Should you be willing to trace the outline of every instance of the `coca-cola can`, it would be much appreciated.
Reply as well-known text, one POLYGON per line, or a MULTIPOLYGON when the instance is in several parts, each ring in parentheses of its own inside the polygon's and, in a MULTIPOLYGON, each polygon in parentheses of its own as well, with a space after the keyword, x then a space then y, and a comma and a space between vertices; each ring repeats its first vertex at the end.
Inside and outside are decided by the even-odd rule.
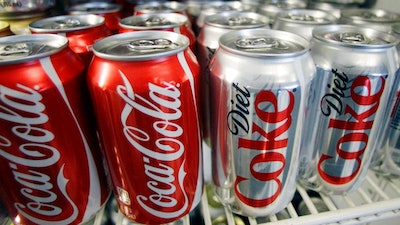
POLYGON ((79 224, 92 220, 101 209, 106 201, 110 193, 96 134, 96 128, 91 109, 84 71, 84 66, 77 55, 69 48, 67 38, 57 35, 47 34, 37 35, 18 35, 0 38, 0 106, 1 110, 0 115, 0 170, 0 196, 7 208, 15 224, 39 224, 43 225, 66 224, 79 224))
POLYGON ((98 15, 104 17, 105 19, 105 25, 113 34, 118 33, 119 25, 119 21, 121 20, 122 16, 122 7, 120 4, 104 2, 89 2, 80 4, 72 6, 68 10, 69 14, 73 15, 92 14, 98 15))
POLYGON ((364 180, 370 164, 379 135, 380 125, 386 122, 385 112, 389 99, 389 93, 393 86, 396 72, 399 67, 396 49, 397 39, 392 35, 372 29, 348 25, 332 25, 314 28, 311 48, 311 52, 317 68, 317 75, 312 84, 311 95, 309 101, 310 109, 307 114, 301 152, 301 163, 299 177, 299 182, 307 188, 330 194, 342 194, 356 190, 364 180))
POLYGON ((189 38, 189 47, 194 53, 196 49, 196 38, 194 33, 191 28, 188 27, 188 19, 186 15, 175 13, 158 13, 154 14, 150 13, 151 14, 144 14, 136 15, 124 18, 119 22, 119 33, 122 33, 135 31, 158 30, 170 31, 182 34, 189 38))
POLYGON ((224 34, 230 31, 237 30, 263 28, 269 29, 269 21, 267 17, 253 12, 230 11, 228 12, 224 12, 206 17, 204 25, 197 38, 197 51, 196 49, 197 56, 201 69, 200 77, 201 83, 200 103, 202 132, 202 136, 204 141, 203 148, 203 155, 204 161, 203 165, 205 170, 205 182, 211 181, 211 160, 210 137, 210 93, 209 63, 215 51, 219 45, 219 38, 224 34))
POLYGON ((201 159, 201 137, 198 116, 199 66, 193 53, 188 47, 190 42, 186 36, 168 31, 140 31, 113 35, 96 42, 94 46, 94 56, 88 71, 88 81, 107 161, 113 183, 114 191, 121 212, 129 219, 137 223, 154 224, 163 224, 177 220, 190 212, 200 201, 203 183, 201 159))
POLYGON ((375 29, 380 31, 387 32, 392 32, 392 26, 396 23, 400 23, 400 14, 395 12, 391 12, 386 10, 380 9, 369 9, 361 8, 355 9, 349 8, 351 9, 345 9, 341 10, 341 15, 339 21, 340 24, 344 24, 361 26, 375 29))
POLYGON ((335 16, 327 12, 321 10, 303 9, 293 9, 289 10, 283 11, 278 14, 272 27, 273 29, 286 31, 294 33, 299 35, 307 39, 307 40, 311 40, 312 36, 312 31, 315 27, 319 26, 328 25, 336 23, 337 19, 335 16))
POLYGON ((105 19, 104 17, 92 14, 87 14, 83 15, 63 15, 50 17, 37 20, 29 24, 30 31, 34 34, 43 34, 45 33, 62 35, 68 38, 70 48, 81 57, 85 65, 88 66, 93 56, 92 45, 98 40, 111 35, 111 31, 105 26, 105 19))
POLYGON ((219 46, 210 62, 211 82, 211 141, 213 165, 213 180, 216 187, 216 194, 222 203, 236 213, 248 216, 264 216, 279 212, 290 202, 294 195, 296 188, 296 178, 302 128, 308 90, 311 80, 315 73, 315 67, 309 52, 308 41, 300 36, 288 32, 265 29, 248 29, 229 32, 221 36, 219 46))

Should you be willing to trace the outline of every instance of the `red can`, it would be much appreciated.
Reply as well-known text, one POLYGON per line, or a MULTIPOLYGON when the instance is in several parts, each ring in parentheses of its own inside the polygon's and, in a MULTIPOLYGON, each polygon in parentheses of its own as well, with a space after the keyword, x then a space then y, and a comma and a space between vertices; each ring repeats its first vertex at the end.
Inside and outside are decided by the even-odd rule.
POLYGON ((29 28, 33 34, 42 33, 49 33, 62 35, 67 37, 69 41, 69 47, 82 58, 83 62, 88 66, 93 56, 92 45, 98 40, 111 35, 111 31, 105 26, 105 19, 104 17, 92 14, 87 14, 85 15, 66 15, 50 17, 38 20, 30 23, 29 28))
POLYGON ((144 14, 133 16, 127 17, 123 19, 119 23, 119 33, 122 33, 136 31, 155 30, 159 30, 170 31, 182 34, 189 38, 189 45, 192 51, 195 52, 196 46, 196 38, 194 32, 187 26, 188 20, 187 16, 181 14, 173 13, 160 13, 158 14, 144 14))
POLYGON ((189 40, 183 35, 166 31, 141 31, 113 35, 96 42, 93 49, 95 54, 88 71, 88 83, 100 131, 100 136, 113 183, 114 192, 121 212, 129 219, 138 223, 151 224, 162 224, 174 221, 189 213, 199 202, 202 190, 201 139, 198 115, 199 75, 200 68, 192 51, 188 48, 189 40))
POLYGON ((121 19, 122 15, 122 6, 119 4, 110 3, 104 2, 88 2, 80 4, 72 6, 68 11, 72 15, 93 14, 101 16, 105 18, 105 24, 112 33, 118 33, 119 26, 118 24, 121 19))
POLYGON ((102 164, 101 154, 95 132, 95 122, 91 113, 84 73, 84 66, 77 55, 69 48, 67 38, 51 34, 41 34, 37 35, 19 35, 0 38, 0 118, 0 197, 5 204, 15 224, 79 224, 93 219, 106 201, 110 193, 102 164))

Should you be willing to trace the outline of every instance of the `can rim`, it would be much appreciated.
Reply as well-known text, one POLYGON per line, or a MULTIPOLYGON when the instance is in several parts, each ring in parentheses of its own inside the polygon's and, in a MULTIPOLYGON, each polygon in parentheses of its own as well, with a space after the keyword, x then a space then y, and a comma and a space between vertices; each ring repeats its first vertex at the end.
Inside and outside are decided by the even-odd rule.
POLYGON ((253 28, 257 28, 262 27, 269 26, 269 18, 263 15, 254 12, 238 11, 227 11, 216 14, 210 15, 205 17, 204 24, 215 27, 234 29, 253 28), (230 25, 226 24, 218 23, 218 20, 224 20, 224 21, 230 16, 232 17, 237 16, 241 16, 250 18, 255 20, 259 23, 253 24, 248 24, 230 25))
POLYGON ((349 20, 355 22, 361 22, 380 23, 391 23, 400 22, 400 14, 390 11, 382 9, 373 9, 353 8, 348 8, 350 9, 345 9, 341 10, 341 19, 345 20, 349 20), (381 15, 390 16, 390 18, 386 17, 379 17, 378 19, 372 18, 363 17, 362 14, 364 13, 372 13, 375 15, 381 15))
POLYGON ((100 58, 115 61, 141 61, 150 60, 154 59, 161 58, 173 55, 183 51, 188 48, 189 44, 189 40, 186 36, 174 32, 166 31, 152 30, 154 31, 146 31, 130 32, 118 34, 113 35, 102 39, 96 42, 93 46, 93 51, 94 55, 100 58), (132 55, 114 54, 107 52, 110 48, 122 46, 127 45, 132 42, 138 40, 148 39, 149 38, 153 39, 164 38, 169 40, 172 42, 178 42, 181 44, 176 48, 165 51, 149 52, 144 54, 136 55, 132 55))
POLYGON ((155 2, 150 2, 143 4, 137 5, 134 10, 135 12, 150 13, 170 12, 185 12, 185 11, 187 7, 186 5, 180 2, 175 1, 165 2, 159 2, 153 1, 155 2), (156 8, 154 9, 150 7, 156 7, 158 6, 167 7, 164 9, 158 9, 156 8))
POLYGON ((261 58, 265 57, 272 58, 289 58, 305 54, 305 53, 309 52, 310 47, 308 41, 304 38, 299 35, 290 32, 284 31, 267 29, 263 28, 259 28, 255 29, 248 29, 231 31, 221 36, 219 40, 219 44, 220 48, 224 49, 229 52, 236 54, 254 58, 261 58), (275 38, 279 36, 279 40, 289 42, 297 45, 302 49, 294 49, 293 51, 285 52, 269 52, 261 51, 257 52, 253 51, 245 51, 235 48, 230 47, 225 44, 227 42, 233 43, 232 40, 240 38, 275 38))
POLYGON ((75 15, 85 14, 89 13, 94 14, 101 14, 117 12, 121 10, 122 6, 118 4, 111 3, 105 2, 88 2, 86 3, 78 4, 70 7, 68 10, 70 14, 75 15), (87 9, 95 9, 93 10, 87 11, 89 10, 87 9))
POLYGON ((29 34, 20 34, 22 35, 17 35, 2 37, 0 39, 0 47, 15 43, 15 44, 22 43, 44 43, 49 46, 53 46, 55 48, 50 51, 47 51, 23 57, 14 58, 2 60, 0 55, 0 65, 14 64, 34 60, 46 57, 57 53, 68 47, 68 42, 69 42, 67 38, 59 35, 53 34, 37 34, 33 35, 29 34))
POLYGON ((45 18, 37 20, 29 24, 29 29, 34 32, 40 33, 53 32, 69 32, 83 30, 87 29, 101 26, 105 24, 105 18, 101 16, 93 14, 82 14, 80 15, 63 15, 45 18), (61 20, 70 19, 74 19, 74 18, 78 19, 80 21, 87 21, 89 25, 74 27, 68 27, 59 29, 55 28, 43 28, 43 25, 46 25, 52 22, 55 22, 61 20))
POLYGON ((184 25, 188 22, 188 20, 187 16, 181 14, 175 13, 148 13, 150 14, 145 14, 135 15, 127 17, 124 18, 119 21, 119 26, 122 28, 126 29, 139 30, 160 29, 165 29, 177 27, 184 25), (136 25, 133 23, 142 22, 146 19, 147 19, 151 18, 156 16, 165 18, 172 23, 164 25, 154 26, 144 26, 136 25))
POLYGON ((334 25, 325 25, 314 28, 312 32, 313 40, 317 40, 326 43, 334 45, 338 45, 351 48, 366 48, 371 49, 388 48, 396 45, 400 42, 396 37, 389 33, 370 28, 363 27, 352 25, 340 25, 336 24, 334 25), (341 33, 350 32, 359 32, 365 36, 368 36, 370 39, 366 42, 357 42, 351 43, 338 40, 336 35, 341 34, 337 32, 343 32, 341 33), (382 41, 379 43, 371 43, 372 38, 382 41))

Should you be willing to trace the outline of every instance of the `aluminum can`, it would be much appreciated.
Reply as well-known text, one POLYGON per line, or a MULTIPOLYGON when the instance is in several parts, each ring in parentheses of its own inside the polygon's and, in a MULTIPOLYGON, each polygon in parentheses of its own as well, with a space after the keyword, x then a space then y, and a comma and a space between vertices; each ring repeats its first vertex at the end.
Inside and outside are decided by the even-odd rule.
POLYGON ((299 177, 299 182, 307 188, 329 194, 342 194, 356 190, 363 182, 370 165, 379 134, 380 126, 385 120, 385 108, 388 104, 389 93, 393 86, 396 72, 399 66, 395 45, 398 41, 395 37, 387 33, 365 28, 349 25, 332 25, 314 28, 311 48, 311 52, 317 68, 317 75, 312 84, 311 95, 309 101, 310 109, 307 113, 305 131, 301 151, 301 163, 299 177))
POLYGON ((213 180, 216 187, 215 191, 220 201, 234 212, 246 216, 264 216, 279 212, 290 202, 294 195, 296 188, 296 177, 298 166, 298 155, 300 148, 300 137, 305 109, 308 90, 311 80, 315 73, 315 67, 309 52, 308 41, 297 35, 288 32, 265 29, 247 29, 225 33, 220 39, 220 44, 210 63, 211 83, 211 141, 213 165, 213 180))
POLYGON ((121 212, 129 219, 137 223, 152 224, 162 224, 174 221, 188 214, 200 201, 203 183, 201 159, 201 137, 198 116, 199 66, 193 52, 188 48, 189 40, 183 35, 166 31, 141 31, 113 35, 96 42, 94 46, 94 56, 88 71, 88 83, 100 130, 100 136, 105 150, 105 154, 113 183, 114 191, 121 212))
POLYGON ((264 28, 269 29, 269 21, 267 17, 253 12, 235 11, 228 11, 206 17, 205 23, 198 36, 197 41, 197 56, 201 69, 200 77, 201 83, 200 103, 201 119, 203 143, 203 157, 204 161, 203 165, 205 170, 204 177, 205 175, 205 182, 211 181, 211 159, 210 136, 210 98, 209 94, 210 92, 209 63, 215 51, 219 45, 218 41, 221 36, 229 31, 245 29, 249 29, 264 28))
POLYGON ((73 6, 68 9, 69 14, 72 15, 93 14, 101 16, 105 18, 105 25, 113 34, 118 33, 119 25, 119 21, 121 20, 122 16, 122 7, 120 4, 103 2, 87 2, 89 3, 84 3, 76 5, 73 6))
POLYGON ((307 39, 307 40, 311 40, 312 36, 312 31, 315 27, 319 26, 332 24, 336 23, 337 19, 335 16, 324 11, 319 10, 303 9, 291 9, 293 10, 288 10, 280 12, 276 18, 274 24, 272 28, 276 30, 281 30, 291 32, 299 35, 307 39))
POLYGON ((0 38, 0 105, 1 109, 0 116, 1 125, 0 132, 0 183, 0 196, 7 208, 15 224, 79 224, 91 220, 102 207, 106 201, 110 193, 103 165, 97 138, 95 122, 90 105, 90 100, 85 79, 84 66, 77 55, 69 48, 67 38, 51 34, 42 34, 38 35, 18 35, 0 38))
POLYGON ((0 15, 5 16, 10 16, 21 15, 25 13, 38 12, 42 12, 47 10, 55 6, 56 1, 54 0, 24 0, 16 1, 8 0, 4 0, 0 2, 0 15))
POLYGON ((359 9, 345 9, 341 11, 341 16, 339 22, 340 24, 357 25, 375 29, 381 31, 388 32, 392 32, 392 26, 396 23, 400 22, 400 13, 390 12, 385 10, 379 9, 367 9, 361 8, 359 9))
POLYGON ((136 5, 134 11, 134 15, 146 14, 151 13, 176 13, 183 14, 187 16, 187 7, 184 3, 176 1, 164 1, 166 2, 160 1, 151 1, 142 4, 136 5))
POLYGON ((347 9, 355 9, 359 8, 359 5, 358 4, 348 3, 345 4, 336 2, 331 2, 316 0, 311 0, 307 1, 307 8, 310 9, 322 10, 327 12, 333 15, 338 19, 341 17, 341 11, 347 9))
POLYGON ((70 48, 81 57, 85 65, 88 66, 93 56, 92 46, 96 41, 108 36, 111 35, 111 31, 105 26, 105 19, 104 17, 92 14, 86 14, 84 15, 64 15, 45 18, 35 21, 29 24, 29 28, 33 34, 42 34, 46 33, 62 35, 68 38, 70 48))
POLYGON ((263 15, 268 17, 270 21, 270 25, 273 26, 274 23, 276 18, 280 12, 293 9, 304 9, 307 7, 307 3, 305 1, 299 0, 286 0, 282 1, 278 0, 267 0, 269 1, 264 1, 259 7, 256 12, 259 13, 263 15))
POLYGON ((158 30, 170 31, 182 34, 189 38, 189 45, 190 49, 194 52, 196 51, 196 38, 194 33, 191 28, 187 26, 188 20, 186 15, 175 13, 159 13, 155 14, 149 13, 151 14, 144 14, 136 15, 124 18, 119 21, 119 33, 131 32, 135 31, 158 30))

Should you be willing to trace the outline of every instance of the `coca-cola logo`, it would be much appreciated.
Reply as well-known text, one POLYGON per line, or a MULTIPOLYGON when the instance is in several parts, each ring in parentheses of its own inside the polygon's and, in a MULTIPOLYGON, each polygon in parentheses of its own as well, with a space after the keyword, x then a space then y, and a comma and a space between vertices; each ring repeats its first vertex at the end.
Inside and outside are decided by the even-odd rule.
POLYGON ((59 169, 56 182, 48 175, 40 171, 45 171, 43 168, 54 166, 60 160, 60 152, 54 147, 49 144, 56 136, 44 126, 49 120, 48 116, 44 113, 46 108, 41 102, 43 96, 37 91, 39 87, 30 88, 21 84, 16 84, 16 90, 0 84, 0 119, 13 124, 10 131, 6 134, 12 134, 21 140, 17 143, 12 143, 12 139, 0 134, 0 155, 4 158, 9 161, 8 165, 13 175, 15 180, 21 187, 19 190, 25 202, 20 201, 13 204, 20 215, 37 224, 51 224, 62 225, 69 224, 77 218, 78 214, 78 208, 70 198, 66 190, 66 186, 68 181, 63 174, 64 165, 59 169), (72 210, 69 215, 63 215, 63 211, 66 207, 65 202, 69 203, 72 210), (56 205, 62 197, 66 200, 62 205, 56 205), (27 173, 26 168, 30 168, 27 173), (63 196, 58 196, 60 192, 63 196), (55 219, 60 217, 60 221, 55 219))
MULTIPOLYGON (((251 159, 249 167, 250 174, 244 175, 238 175, 235 180, 234 187, 236 195, 243 203, 256 207, 264 207, 269 205, 275 201, 280 195, 282 188, 282 174, 286 166, 286 158, 285 156, 288 144, 288 132, 291 126, 292 120, 292 113, 295 101, 293 92, 286 90, 280 92, 279 100, 273 91, 267 90, 262 90, 255 96, 254 103, 254 111, 257 118, 251 121, 261 121, 266 127, 270 126, 275 128, 271 130, 262 129, 265 126, 253 122, 251 126, 251 132, 253 136, 256 134, 261 137, 257 139, 249 139, 242 137, 238 137, 238 151, 260 151, 251 159), (241 192, 240 185, 249 185, 250 181, 252 183, 262 183, 261 185, 269 187, 271 195, 256 199, 248 193, 241 192), (276 170, 261 170, 267 164, 279 166, 271 166, 276 170)), ((231 101, 235 107, 228 113, 229 127, 230 132, 236 136, 239 132, 246 133, 250 132, 250 128, 248 119, 250 112, 249 107, 251 104, 250 99, 250 92, 244 87, 239 87, 238 84, 231 85, 237 90, 235 99, 231 101)))
POLYGON ((385 80, 382 76, 373 80, 366 76, 361 75, 352 80, 344 73, 340 72, 336 69, 331 69, 334 76, 333 82, 333 86, 328 85, 328 88, 333 90, 322 98, 320 107, 323 115, 328 116, 332 114, 339 115, 329 119, 328 129, 337 129, 342 130, 343 135, 337 139, 335 155, 322 154, 318 162, 318 171, 322 179, 331 184, 346 184, 353 180, 357 175, 362 165, 362 158, 368 144, 369 132, 373 125, 373 118, 379 107, 380 99, 384 89, 385 84, 385 80), (333 174, 336 172, 325 168, 325 163, 334 164, 339 161, 344 162, 354 162, 355 168, 347 174, 341 176, 333 174), (351 96, 345 96, 347 92, 351 96), (344 101, 345 98, 351 100, 344 101))
POLYGON ((181 106, 179 84, 174 85, 167 82, 162 82, 159 84, 148 83, 149 94, 150 100, 134 92, 133 88, 126 76, 122 71, 118 71, 123 81, 123 85, 118 85, 116 89, 118 94, 126 103, 121 113, 121 120, 124 134, 126 139, 136 150, 142 154, 142 162, 145 169, 144 173, 148 180, 143 182, 151 193, 147 195, 139 193, 136 197, 138 204, 149 213, 160 218, 176 218, 185 213, 189 206, 189 200, 183 183, 186 176, 184 169, 185 161, 180 166, 179 171, 175 171, 175 167, 171 167, 172 162, 180 160, 185 150, 185 146, 178 138, 183 135, 184 131, 180 124, 174 122, 182 117, 181 106), (148 131, 134 125, 128 118, 134 109, 148 116, 154 120, 152 126, 154 130, 148 131), (183 196, 184 202, 175 198, 178 196, 183 196), (157 139, 152 138, 152 133, 157 133, 157 139), (157 146, 155 149, 148 146, 157 146), (181 208, 177 208, 179 203, 181 208))

